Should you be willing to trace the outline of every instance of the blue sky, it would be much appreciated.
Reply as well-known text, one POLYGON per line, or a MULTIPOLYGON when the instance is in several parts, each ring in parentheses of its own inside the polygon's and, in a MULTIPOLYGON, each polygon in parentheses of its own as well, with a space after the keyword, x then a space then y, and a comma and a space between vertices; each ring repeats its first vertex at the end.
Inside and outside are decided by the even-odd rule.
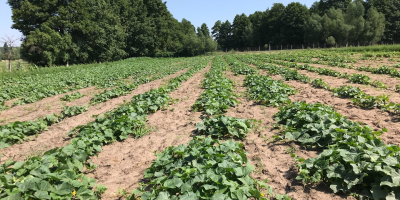
MULTIPOLYGON (((236 14, 240 14, 244 13, 247 15, 254 13, 256 11, 263 11, 268 8, 272 7, 273 3, 282 3, 286 5, 294 0, 276 0, 272 1, 262 0, 200 0, 168 0, 167 5, 168 9, 176 19, 180 21, 184 18, 190 21, 195 27, 199 27, 202 23, 206 23, 210 30, 217 20, 225 21, 228 20, 231 22, 236 14)), ((0 0, 0 37, 4 37, 6 35, 11 35, 17 37, 21 37, 22 35, 19 31, 11 28, 12 22, 11 18, 12 14, 11 9, 5 0, 0 0)), ((317 0, 301 0, 300 3, 309 7, 317 0)), ((1 47, 4 44, 0 43, 1 47)), ((16 45, 20 45, 20 41, 19 43, 16 45)))

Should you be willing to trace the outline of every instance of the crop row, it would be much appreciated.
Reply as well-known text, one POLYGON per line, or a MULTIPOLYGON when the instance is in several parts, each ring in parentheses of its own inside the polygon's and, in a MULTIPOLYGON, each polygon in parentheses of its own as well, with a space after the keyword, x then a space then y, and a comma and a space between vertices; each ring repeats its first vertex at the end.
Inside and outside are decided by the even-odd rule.
MULTIPOLYGON (((280 124, 284 125, 284 129, 277 138, 291 140, 298 142, 307 147, 319 148, 323 150, 316 158, 303 159, 293 155, 298 163, 299 170, 299 174, 296 179, 301 180, 307 184, 316 184, 322 182, 330 183, 330 188, 336 193, 340 191, 347 193, 354 192, 358 195, 378 200, 383 199, 400 199, 400 147, 393 145, 385 145, 377 136, 388 130, 374 131, 368 126, 363 126, 358 123, 349 120, 335 111, 332 107, 318 103, 314 104, 307 104, 304 102, 296 102, 290 103, 290 99, 285 106, 281 106, 278 113, 274 115, 276 121, 280 124)), ((275 96, 270 96, 270 100, 274 100, 275 96)))
POLYGON ((211 68, 209 72, 205 74, 205 78, 203 82, 202 81, 202 86, 205 90, 199 98, 192 107, 194 112, 201 111, 207 115, 214 115, 221 114, 226 112, 229 107, 234 107, 238 104, 237 97, 233 91, 233 81, 223 76, 223 71, 227 69, 227 65, 220 56, 214 58, 211 68))
POLYGON ((1 189, 0 198, 23 199, 71 199, 75 198, 82 199, 97 199, 107 188, 100 185, 95 186, 95 180, 86 176, 82 173, 84 169, 91 169, 96 168, 94 164, 87 161, 90 156, 94 156, 102 150, 102 146, 117 141, 121 141, 127 139, 129 134, 135 137, 142 137, 147 131, 146 125, 147 115, 152 113, 169 105, 172 100, 168 93, 179 87, 180 83, 185 81, 195 73, 204 68, 208 61, 207 58, 202 58, 199 63, 190 68, 187 72, 169 81, 168 85, 133 97, 131 102, 125 104, 120 107, 101 116, 96 117, 95 121, 81 127, 73 133, 76 135, 67 146, 50 150, 44 153, 43 157, 37 156, 28 158, 25 162, 15 162, 11 160, 5 162, 1 167, 2 174, 0 175, 1 189))
POLYGON ((0 102, 16 98, 21 98, 13 103, 14 105, 18 105, 36 102, 44 98, 91 86, 95 86, 103 88, 115 86, 122 82, 119 80, 131 77, 138 77, 151 75, 160 71, 164 66, 168 66, 174 63, 181 61, 183 59, 164 59, 134 58, 108 64, 94 65, 66 68, 54 69, 51 73, 29 74, 25 76, 13 76, 0 80, 2 84, 0 87, 0 102), (152 68, 148 68, 149 64, 152 68))
MULTIPOLYGON (((59 122, 66 117, 62 117, 58 116, 55 114, 49 115, 42 119, 43 118, 38 119, 34 121, 30 121, 14 122, 1 126, 0 132, 9 133, 0 135, 0 139, 4 140, 4 144, 0 144, 0 148, 4 148, 14 144, 23 142, 24 139, 31 135, 37 135, 41 133, 46 130, 49 125, 55 124, 51 121, 59 122), (55 118, 51 116, 56 116, 56 119, 50 120, 50 118, 55 118)), ((175 73, 175 72, 188 67, 196 62, 194 59, 190 62, 186 62, 185 64, 181 64, 177 67, 171 68, 150 79, 146 77, 142 77, 135 80, 134 84, 123 84, 119 87, 115 88, 111 90, 107 90, 91 99, 91 104, 85 106, 65 107, 60 116, 65 116, 71 117, 82 113, 88 110, 88 106, 98 103, 130 93, 132 90, 136 89, 138 85, 146 83, 149 81, 153 81, 157 78, 162 78, 165 76, 175 73), (120 93, 112 93, 113 95, 101 99, 97 97, 102 97, 106 94, 117 91, 124 91, 120 93), (73 115, 68 114, 73 112, 73 115)), ((83 96, 78 92, 69 95, 65 95, 62 99, 69 100, 83 96)))
POLYGON ((52 115, 48 115, 44 118, 40 118, 34 121, 24 121, 22 122, 18 121, 9 123, 5 125, 0 125, 0 149, 8 147, 14 144, 23 142, 27 137, 34 135, 39 136, 37 135, 46 130, 48 126, 51 126, 52 124, 61 122, 63 119, 77 115, 78 115, 88 110, 88 107, 84 106, 77 106, 71 107, 65 106, 59 115, 54 114, 52 115))
MULTIPOLYGON (((394 69, 399 65, 395 65, 391 67, 389 66, 381 66, 377 68, 372 67, 368 66, 355 67, 353 64, 349 65, 339 60, 331 60, 326 62, 318 61, 314 61, 310 58, 306 60, 300 58, 289 54, 283 54, 279 56, 275 56, 271 54, 267 54, 263 55, 260 55, 260 59, 261 57, 273 60, 281 60, 293 62, 307 63, 322 64, 339 67, 342 68, 354 69, 360 71, 365 71, 370 72, 374 74, 383 74, 398 78, 400 77, 400 71, 394 69)), ((378 83, 374 85, 372 85, 376 87, 382 84, 378 83)), ((342 76, 348 76, 345 72, 342 76)), ((369 82, 368 84, 373 84, 369 82)))
MULTIPOLYGON (((248 58, 243 56, 238 58, 245 62, 251 63, 255 65, 260 69, 266 70, 271 74, 281 74, 284 80, 298 80, 305 83, 308 83, 315 87, 325 89, 331 91, 334 95, 339 96, 343 98, 351 98, 354 104, 361 107, 366 108, 378 108, 383 110, 392 112, 395 114, 400 114, 400 104, 396 104, 390 101, 388 96, 382 95, 375 97, 362 92, 359 88, 355 88, 351 86, 342 86, 338 88, 332 88, 325 82, 321 79, 312 80, 305 75, 299 74, 297 70, 293 70, 288 67, 281 67, 267 63, 263 63, 262 61, 252 58, 248 58), (352 95, 348 95, 351 91, 352 95)), ((295 64, 290 63, 291 67, 295 64)))
POLYGON ((316 158, 310 158, 305 160, 292 154, 297 159, 299 170, 299 174, 296 179, 301 180, 307 184, 314 184, 322 182, 326 182, 330 184, 330 188, 336 193, 341 191, 347 193, 354 192, 360 196, 378 200, 383 199, 400 199, 400 147, 396 145, 386 145, 377 137, 387 130, 373 132, 371 128, 349 120, 335 111, 331 106, 327 106, 319 103, 313 104, 307 104, 304 102, 295 102, 285 107, 281 107, 279 112, 275 116, 275 120, 284 126, 284 130, 281 134, 280 139, 284 139, 293 140, 309 147, 316 147, 323 150, 316 158))
MULTIPOLYGON (((214 138, 234 138, 244 139, 251 128, 251 120, 228 117, 221 115, 212 117, 208 111, 206 116, 201 123, 196 124, 197 133, 201 135, 206 135, 210 136, 206 138, 198 136, 191 140, 188 145, 182 145, 169 147, 161 153, 156 154, 157 158, 145 172, 144 179, 144 183, 137 189, 133 191, 129 199, 140 199, 144 200, 163 199, 245 199, 251 198, 264 199, 274 196, 272 188, 262 181, 257 181, 249 176, 255 168, 250 164, 245 154, 243 144, 229 140, 223 143, 214 138), (266 190, 265 194, 261 193, 266 190)), ((196 103, 193 106, 195 112, 201 110, 197 107, 202 99, 209 99, 207 90, 213 90, 217 93, 222 92, 216 89, 220 87, 231 94, 232 90, 232 81, 223 77, 223 71, 226 70, 226 66, 221 57, 216 57, 213 62, 212 67, 210 72, 206 74, 202 85, 206 90, 196 103)), ((276 195, 276 199, 291 199, 284 195, 276 195)))

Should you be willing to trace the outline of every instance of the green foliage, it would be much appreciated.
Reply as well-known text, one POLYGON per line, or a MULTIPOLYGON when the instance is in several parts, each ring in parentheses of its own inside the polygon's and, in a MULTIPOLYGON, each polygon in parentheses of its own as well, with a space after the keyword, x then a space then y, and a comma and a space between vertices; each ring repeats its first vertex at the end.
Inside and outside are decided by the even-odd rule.
POLYGON ((331 36, 330 36, 326 39, 326 43, 330 46, 334 46, 336 43, 335 38, 331 36))
POLYGON ((235 118, 233 117, 228 117, 221 115, 213 118, 205 119, 201 122, 195 125, 199 134, 213 137, 214 138, 220 139, 233 138, 244 139, 250 131, 252 127, 251 120, 235 118))
POLYGON ((254 166, 250 165, 243 149, 243 144, 229 140, 223 143, 219 141, 208 138, 197 137, 190 141, 188 145, 182 145, 169 147, 161 153, 157 154, 157 158, 145 172, 144 178, 148 181, 134 191, 130 199, 136 199, 139 194, 142 200, 159 199, 247 199, 252 197, 258 199, 265 199, 260 190, 266 189, 272 194, 272 188, 263 182, 256 181, 249 176, 254 169, 254 166))
POLYGON ((387 89, 387 87, 384 83, 377 80, 376 80, 372 82, 371 85, 377 88, 387 89))
POLYGON ((238 103, 237 99, 237 95, 233 91, 233 82, 227 78, 223 76, 223 70, 227 69, 226 63, 224 63, 221 57, 216 57, 213 62, 211 69, 211 71, 205 74, 205 78, 201 86, 206 89, 204 92, 195 103, 192 107, 194 112, 201 111, 208 115, 212 115, 225 113, 230 107, 235 107, 238 103))
POLYGON ((224 57, 227 62, 231 67, 234 74, 235 75, 245 75, 256 74, 258 71, 252 67, 249 66, 235 59, 234 57, 230 56, 224 56, 224 57))
POLYGON ((321 79, 318 78, 318 79, 313 80, 311 83, 311 85, 317 88, 320 88, 329 90, 330 88, 330 86, 325 82, 321 79))
MULTIPOLYGON (((127 139, 129 134, 135 137, 140 137, 147 133, 146 124, 146 116, 154 112, 167 106, 171 99, 168 94, 171 90, 166 88, 175 88, 176 82, 173 82, 174 87, 162 87, 133 97, 131 102, 125 104, 115 110, 106 113, 102 116, 97 116, 95 121, 76 129, 77 134, 67 146, 50 150, 44 153, 43 157, 37 156, 28 158, 26 161, 22 162, 7 161, 5 165, 2 165, 0 177, 1 184, 6 192, 1 193, 1 198, 46 199, 97 199, 106 190, 105 186, 95 186, 95 180, 84 175, 83 170, 96 168, 93 164, 87 161, 89 158, 96 155, 102 150, 102 146, 109 144, 116 141, 121 141, 127 139)), ((196 72, 205 67, 208 60, 203 58, 199 64, 195 65, 185 73, 179 76, 181 81, 185 81, 196 72)))
POLYGON ((68 94, 63 96, 63 97, 60 98, 60 100, 65 101, 71 102, 72 101, 80 98, 84 96, 84 95, 78 92, 76 92, 74 93, 68 94))
POLYGON ((299 174, 296 179, 301 180, 306 183, 330 182, 330 187, 335 193, 342 191, 347 193, 355 191, 362 196, 378 200, 383 198, 394 199, 399 198, 400 186, 397 180, 400 173, 400 148, 395 145, 385 145, 377 136, 388 130, 377 131, 375 132, 370 128, 348 120, 329 106, 321 104, 307 104, 304 102, 297 102, 280 109, 280 112, 276 114, 276 121, 285 125, 284 138, 296 141, 308 146, 317 146, 324 149, 316 158, 310 158, 303 161, 298 164, 299 170, 299 174))
POLYGON ((82 113, 88 110, 88 107, 86 106, 75 106, 71 107, 65 106, 61 109, 63 109, 60 116, 57 117, 63 119, 69 117, 70 117, 81 114, 82 113))
POLYGON ((371 83, 371 78, 369 76, 362 74, 353 74, 353 75, 349 77, 350 82, 352 83, 365 84, 367 85, 371 83))
POLYGON ((116 86, 120 86, 110 92, 105 91, 104 94, 99 94, 93 102, 102 102, 116 96, 126 94, 134 89, 138 85, 144 83, 146 77, 159 73, 153 80, 164 77, 183 69, 193 62, 196 62, 196 58, 190 59, 186 62, 173 67, 172 65, 183 60, 182 58, 176 59, 162 59, 140 58, 136 58, 112 63, 108 63, 100 65, 93 65, 66 67, 44 69, 37 72, 16 73, 0 79, 0 102, 21 97, 20 99, 14 102, 14 105, 21 105, 35 102, 44 98, 92 86, 103 88, 116 86), (132 85, 123 84, 121 79, 125 79, 130 77, 137 79, 132 85), (134 67, 131 63, 135 63, 134 67))
POLYGON ((248 87, 248 91, 250 98, 259 101, 263 105, 271 106, 275 106, 275 107, 287 104, 291 102, 288 96, 297 93, 294 89, 288 85, 285 84, 281 81, 277 81, 267 76, 257 75, 250 75, 246 77, 245 82, 245 86, 248 87))

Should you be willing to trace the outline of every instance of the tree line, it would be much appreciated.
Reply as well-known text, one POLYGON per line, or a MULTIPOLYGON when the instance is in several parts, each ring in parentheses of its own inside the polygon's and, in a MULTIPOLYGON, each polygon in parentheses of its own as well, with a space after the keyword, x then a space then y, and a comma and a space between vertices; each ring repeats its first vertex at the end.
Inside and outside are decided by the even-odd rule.
POLYGON ((28 61, 40 66, 46 66, 113 61, 131 57, 144 56, 159 57, 182 56, 194 56, 217 49, 217 44, 210 35, 210 31, 205 23, 196 30, 189 20, 183 19, 179 22, 168 10, 166 4, 159 0, 64 0, 48 1, 26 0, 7 0, 13 12, 12 18, 13 22, 12 28, 20 30, 23 36, 20 52, 22 57, 28 61))
POLYGON ((218 20, 212 28, 212 35, 216 39, 220 50, 259 46, 263 47, 269 45, 312 44, 323 43, 332 46, 338 44, 342 46, 349 43, 355 44, 359 42, 374 44, 380 41, 390 42, 395 41, 400 41, 400 0, 321 0, 315 2, 310 8, 298 2, 294 2, 290 3, 286 6, 280 3, 276 3, 265 11, 258 11, 248 16, 244 14, 234 16, 232 23, 228 21, 223 22, 218 20))

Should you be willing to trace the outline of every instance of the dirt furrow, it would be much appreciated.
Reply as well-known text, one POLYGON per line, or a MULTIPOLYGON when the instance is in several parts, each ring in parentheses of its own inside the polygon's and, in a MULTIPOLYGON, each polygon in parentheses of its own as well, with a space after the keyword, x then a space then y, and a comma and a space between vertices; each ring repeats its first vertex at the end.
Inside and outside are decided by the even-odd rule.
POLYGON ((156 151, 160 152, 170 146, 175 146, 188 143, 194 135, 195 127, 195 123, 200 122, 200 113, 191 112, 191 107, 204 90, 199 86, 205 74, 210 68, 209 66, 202 70, 187 81, 183 83, 178 89, 170 94, 172 98, 180 99, 178 103, 170 106, 167 110, 158 111, 148 117, 148 125, 154 128, 154 131, 139 139, 130 138, 122 142, 117 142, 103 147, 103 151, 96 157, 92 157, 92 162, 99 166, 96 170, 88 173, 88 176, 95 178, 99 184, 106 185, 108 189, 101 199, 119 199, 120 197, 118 190, 120 188, 130 192, 140 185, 137 184, 142 180, 146 168, 150 167, 151 163, 156 157, 153 152, 156 151))
MULTIPOLYGON (((326 65, 314 64, 310 64, 308 65, 320 68, 332 69, 341 73, 356 74, 363 74, 368 76, 373 80, 371 81, 377 80, 383 82, 387 87, 389 89, 393 91, 397 90, 396 89, 396 85, 398 85, 400 84, 400 80, 397 78, 395 78, 385 74, 375 74, 368 72, 360 71, 353 69, 341 68, 328 66, 326 65)), ((306 63, 296 63, 300 65, 304 64, 306 63)))
MULTIPOLYGON (((229 109, 226 115, 246 119, 252 119, 261 120, 261 123, 257 125, 244 141, 245 149, 248 153, 247 157, 255 167, 255 171, 252 173, 252 177, 258 180, 270 180, 267 184, 273 187, 275 194, 286 194, 293 199, 346 199, 346 196, 335 195, 330 189, 328 185, 323 185, 316 187, 303 187, 302 183, 296 180, 297 172, 294 166, 296 164, 294 160, 288 152, 295 152, 297 156, 304 158, 317 157, 317 152, 307 150, 300 146, 293 143, 274 142, 272 137, 280 131, 273 128, 274 120, 273 115, 279 111, 277 108, 259 105, 245 96, 241 95, 238 100, 241 102, 237 107, 229 109)), ((242 85, 245 76, 235 76, 230 72, 226 72, 227 76, 232 80, 240 84, 235 86, 236 92, 242 94, 247 90, 242 85)))
POLYGON ((0 149, 0 155, 5 155, 1 157, 3 161, 11 158, 18 161, 23 159, 27 156, 34 154, 40 154, 45 151, 56 147, 60 147, 64 146, 68 143, 70 138, 65 135, 74 128, 81 125, 84 125, 95 120, 94 115, 98 115, 112 110, 120 105, 125 101, 129 101, 134 96, 159 87, 171 78, 174 78, 187 71, 189 69, 185 69, 176 73, 158 80, 144 84, 138 86, 138 88, 128 95, 119 97, 103 103, 93 106, 89 107, 89 110, 79 115, 66 119, 59 123, 53 125, 49 127, 49 130, 42 133, 36 138, 34 138, 30 141, 19 144, 14 145, 10 147, 4 149, 0 149))
POLYGON ((345 85, 349 85, 354 87, 358 87, 364 92, 367 94, 372 96, 387 95, 390 97, 390 101, 396 103, 400 103, 400 93, 388 90, 376 88, 370 85, 358 84, 351 83, 348 79, 345 79, 337 77, 328 76, 320 75, 317 73, 313 72, 309 72, 305 70, 297 70, 298 72, 307 76, 312 79, 320 78, 321 79, 325 82, 332 88, 336 88, 345 85))

